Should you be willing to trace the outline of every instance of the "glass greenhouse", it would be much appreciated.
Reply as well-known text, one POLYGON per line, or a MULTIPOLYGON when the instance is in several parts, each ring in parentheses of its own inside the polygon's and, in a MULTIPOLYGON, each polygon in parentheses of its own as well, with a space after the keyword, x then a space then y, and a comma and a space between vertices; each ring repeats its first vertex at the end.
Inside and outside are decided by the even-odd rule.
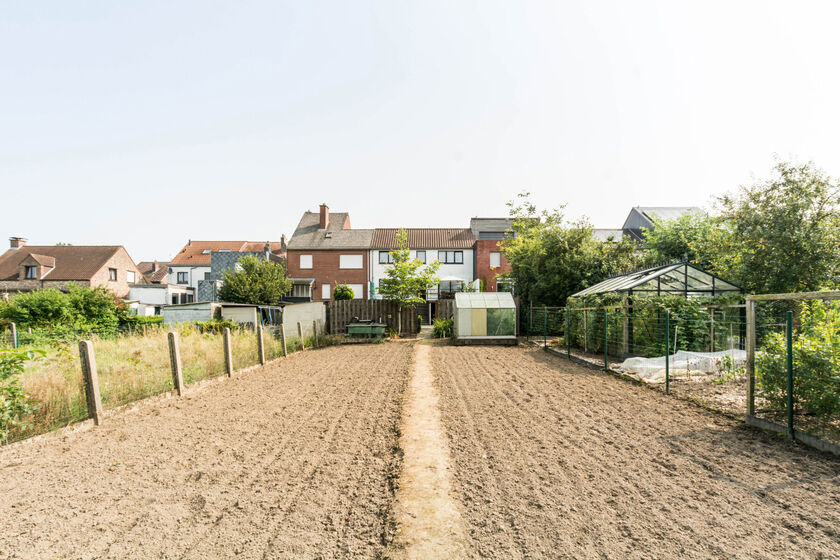
POLYGON ((679 295, 687 298, 694 296, 717 296, 725 293, 744 292, 740 286, 724 280, 690 263, 681 262, 648 268, 613 277, 583 290, 571 296, 577 298, 615 292, 623 292, 629 295, 637 294, 644 295, 661 295, 666 294, 679 295))
POLYGON ((491 293, 465 293, 461 292, 455 294, 454 316, 454 330, 455 342, 463 344, 475 343, 516 344, 516 305, 511 293, 505 292, 491 293))

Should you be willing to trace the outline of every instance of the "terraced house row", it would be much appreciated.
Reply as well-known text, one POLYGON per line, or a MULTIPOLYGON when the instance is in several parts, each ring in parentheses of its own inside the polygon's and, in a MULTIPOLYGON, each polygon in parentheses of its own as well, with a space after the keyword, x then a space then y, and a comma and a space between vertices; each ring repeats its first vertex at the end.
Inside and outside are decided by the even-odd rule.
MULTIPOLYGON (((327 301, 331 299, 335 285, 344 283, 352 287, 356 299, 379 299, 378 288, 391 261, 390 252, 397 248, 398 228, 355 229, 351 227, 349 213, 331 212, 326 204, 321 204, 318 212, 305 212, 287 245, 287 271, 294 284, 290 298, 297 301, 327 301)), ((498 245, 510 234, 512 218, 472 218, 468 228, 406 228, 411 256, 425 263, 440 262, 439 285, 424 296, 430 302, 453 297, 454 293, 470 287, 490 292, 510 290, 510 286, 497 277, 510 269, 498 245)))

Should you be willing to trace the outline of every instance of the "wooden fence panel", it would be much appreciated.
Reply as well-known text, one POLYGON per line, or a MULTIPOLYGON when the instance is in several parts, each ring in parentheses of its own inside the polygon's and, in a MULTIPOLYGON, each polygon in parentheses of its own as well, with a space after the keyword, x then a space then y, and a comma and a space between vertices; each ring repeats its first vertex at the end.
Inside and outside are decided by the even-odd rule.
POLYGON ((449 319, 454 317, 454 299, 445 299, 443 300, 438 300, 436 304, 436 319, 449 319))
MULTIPOLYGON (((327 323, 330 334, 346 334, 346 326, 356 317, 362 320, 371 320, 385 323, 389 329, 397 329, 397 323, 399 312, 397 304, 383 300, 343 300, 341 301, 331 301, 327 303, 327 323)), ((418 333, 417 318, 418 312, 412 308, 407 308, 402 310, 402 327, 401 331, 405 334, 414 334, 418 333)))

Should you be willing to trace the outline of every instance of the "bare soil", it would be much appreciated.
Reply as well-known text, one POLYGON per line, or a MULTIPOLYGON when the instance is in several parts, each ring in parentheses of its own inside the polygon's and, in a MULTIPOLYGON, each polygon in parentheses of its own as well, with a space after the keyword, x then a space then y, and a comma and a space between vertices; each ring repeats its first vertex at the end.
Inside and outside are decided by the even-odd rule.
POLYGON ((536 349, 435 346, 431 361, 438 377, 443 423, 449 435, 454 495, 459 498, 474 558, 840 558, 840 460, 756 431, 736 421, 536 349))
POLYGON ((138 412, 114 415, 98 428, 82 431, 67 431, 0 450, 0 558, 373 558, 379 556, 391 540, 395 529, 391 509, 394 480, 401 466, 398 445, 401 404, 413 348, 405 344, 340 347, 298 353, 267 366, 175 398, 142 405, 138 412))

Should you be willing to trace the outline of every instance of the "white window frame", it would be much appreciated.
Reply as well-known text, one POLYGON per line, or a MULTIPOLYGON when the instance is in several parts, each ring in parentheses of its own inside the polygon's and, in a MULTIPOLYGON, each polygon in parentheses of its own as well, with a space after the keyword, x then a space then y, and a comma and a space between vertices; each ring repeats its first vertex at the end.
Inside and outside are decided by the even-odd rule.
POLYGON ((419 260, 424 264, 426 264, 426 251, 424 250, 417 250, 419 251, 415 251, 415 257, 419 260))
POLYGON ((490 264, 488 265, 492 268, 497 268, 501 267, 501 252, 489 252, 489 258, 490 264), (494 265, 494 259, 495 258, 496 262, 494 265))
POLYGON ((357 254, 339 254, 339 269, 354 269, 356 270, 364 268, 364 259, 363 255, 357 254))
POLYGON ((134 271, 128 271, 126 272, 127 282, 130 283, 134 283, 136 280, 136 276, 134 271))
POLYGON ((313 269, 313 254, 301 254, 299 258, 299 268, 303 270, 304 269, 313 269))
POLYGON ((384 251, 380 250, 379 253, 378 260, 379 264, 393 264, 393 258, 389 251, 384 251))
POLYGON ((323 300, 327 300, 331 299, 331 292, 330 287, 331 287, 329 283, 325 283, 323 284, 322 285, 322 292, 321 297, 323 300))
POLYGON ((348 284, 352 291, 354 295, 353 299, 363 299, 364 295, 364 284, 348 284))
POLYGON ((38 279, 38 267, 34 265, 25 265, 25 279, 38 279))
POLYGON ((176 284, 183 285, 188 285, 189 283, 189 272, 187 271, 180 271, 176 272, 176 284), (184 275, 185 280, 183 282, 181 279, 181 275, 184 275))

